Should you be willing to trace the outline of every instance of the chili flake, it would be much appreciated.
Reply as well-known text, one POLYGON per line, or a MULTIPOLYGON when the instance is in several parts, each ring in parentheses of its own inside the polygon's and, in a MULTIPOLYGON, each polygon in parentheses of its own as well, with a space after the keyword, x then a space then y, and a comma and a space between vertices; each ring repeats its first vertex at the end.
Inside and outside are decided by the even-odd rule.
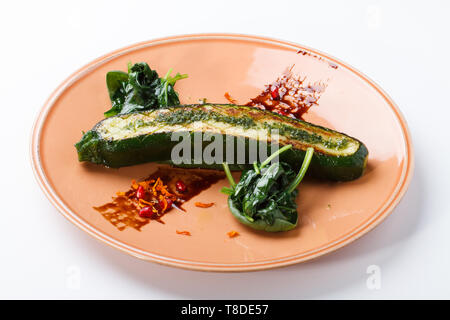
POLYGON ((233 230, 233 231, 228 232, 227 235, 231 238, 233 238, 239 236, 239 233, 238 232, 233 230))
POLYGON ((213 206, 215 204, 213 203, 209 203, 195 202, 195 206, 197 207, 204 208, 208 208, 213 206))
POLYGON ((176 233, 182 235, 191 236, 191 233, 188 231, 182 231, 176 230, 176 233))

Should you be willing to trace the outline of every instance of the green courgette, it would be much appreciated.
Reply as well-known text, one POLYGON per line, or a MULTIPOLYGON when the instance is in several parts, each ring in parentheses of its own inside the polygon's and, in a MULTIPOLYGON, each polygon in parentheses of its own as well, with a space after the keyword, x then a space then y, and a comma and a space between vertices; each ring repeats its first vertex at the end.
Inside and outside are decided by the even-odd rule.
MULTIPOLYGON (((224 153, 227 143, 225 135, 241 138, 246 151, 254 144, 255 140, 266 146, 269 154, 273 153, 271 141, 277 138, 280 145, 292 144, 293 148, 280 155, 280 160, 286 162, 296 170, 300 169, 307 147, 313 147, 315 152, 309 170, 313 176, 334 180, 343 181, 356 179, 362 175, 367 162, 368 150, 362 142, 347 135, 300 120, 294 119, 267 111, 245 106, 210 104, 202 105, 187 105, 114 116, 101 121, 85 134, 76 145, 79 161, 87 161, 115 168, 147 162, 171 162, 172 148, 180 142, 171 140, 173 132, 189 134, 191 136, 200 132, 207 135, 220 135, 223 139, 224 153)), ((237 164, 238 143, 234 143, 236 162, 228 161, 232 170, 241 169, 252 165, 252 156, 247 154, 244 163, 237 164)), ((221 163, 210 164, 203 162, 180 165, 190 167, 213 168, 221 169, 221 163)), ((202 141, 202 150, 211 142, 202 141)))

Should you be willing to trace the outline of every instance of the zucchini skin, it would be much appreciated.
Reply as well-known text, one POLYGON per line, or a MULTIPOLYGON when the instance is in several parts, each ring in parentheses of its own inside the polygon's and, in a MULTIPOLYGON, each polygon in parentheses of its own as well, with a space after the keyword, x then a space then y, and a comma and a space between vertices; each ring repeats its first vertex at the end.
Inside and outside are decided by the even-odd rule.
MULTIPOLYGON (((103 139, 99 130, 103 122, 114 117, 100 121, 89 131, 84 134, 82 138, 75 146, 77 150, 79 161, 86 161, 114 168, 139 164, 147 162, 154 162, 171 163, 170 159, 172 148, 180 142, 171 140, 172 132, 160 132, 149 134, 143 134, 128 138, 114 140, 110 139, 103 139)), ((362 175, 366 166, 368 151, 365 145, 358 140, 332 130, 311 124, 301 120, 297 120, 270 112, 249 107, 229 105, 215 105, 214 108, 230 108, 234 112, 238 110, 251 110, 252 114, 268 116, 280 123, 294 123, 298 126, 305 124, 315 129, 342 135, 359 143, 358 149, 350 155, 335 155, 316 150, 312 159, 308 174, 318 178, 339 181, 347 181, 356 179, 362 175)), ((300 167, 306 152, 301 148, 295 147, 281 154, 280 161, 288 162, 296 171, 300 167)), ((222 164, 185 164, 177 165, 178 167, 215 169, 222 170, 222 164)), ((173 112, 185 109, 191 110, 202 109, 205 105, 187 105, 167 108, 165 111, 173 112)), ((251 162, 247 165, 230 164, 230 170, 241 170, 251 165, 251 162)), ((250 138, 245 138, 245 149, 249 152, 250 138)), ((191 135, 191 142, 194 142, 193 136, 196 131, 184 130, 191 135)), ((217 132, 203 131, 203 134, 217 134, 217 132)), ((203 148, 207 146, 211 142, 203 142, 203 148)), ((270 144, 266 146, 270 155, 271 152, 270 144)), ((282 145, 288 144, 289 140, 281 143, 282 145)), ((235 156, 237 152, 235 143, 235 156)), ((154 111, 161 111, 161 108, 154 111)), ((128 115, 115 116, 123 117, 128 115)))

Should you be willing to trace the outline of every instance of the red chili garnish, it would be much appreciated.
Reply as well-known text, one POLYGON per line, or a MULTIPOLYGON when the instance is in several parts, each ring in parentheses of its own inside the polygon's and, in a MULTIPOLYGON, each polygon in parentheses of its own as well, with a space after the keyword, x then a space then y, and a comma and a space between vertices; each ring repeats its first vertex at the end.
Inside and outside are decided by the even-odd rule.
POLYGON ((285 112, 284 110, 278 109, 279 110, 274 110, 274 112, 275 112, 282 115, 287 116, 289 116, 289 113, 285 112))
POLYGON ((166 198, 167 206, 166 210, 168 210, 172 208, 173 201, 169 198, 166 198))
POLYGON ((147 207, 143 207, 139 212, 139 214, 141 217, 148 218, 152 218, 152 217, 154 213, 151 207, 149 206, 145 206, 147 207))
POLYGON ((191 233, 188 231, 182 231, 176 230, 176 233, 182 235, 191 236, 191 233))
POLYGON ((139 185, 139 186, 136 193, 136 197, 139 199, 143 199, 145 196, 145 190, 143 186, 139 185))
POLYGON ((278 88, 277 86, 273 86, 272 84, 270 91, 271 95, 273 99, 279 99, 279 93, 278 88))
POLYGON ((238 232, 233 230, 234 231, 227 232, 227 235, 231 238, 233 238, 239 236, 239 233, 238 232))
POLYGON ((172 207, 173 201, 169 198, 162 198, 164 199, 159 199, 157 204, 156 208, 159 212, 163 213, 171 209, 172 207))
POLYGON ((185 183, 180 180, 178 180, 175 185, 177 190, 177 191, 182 193, 186 192, 187 188, 185 184, 185 183))
POLYGON ((232 104, 237 104, 237 101, 231 97, 231 96, 227 91, 224 95, 225 98, 232 104))
POLYGON ((197 207, 204 208, 208 208, 213 206, 215 204, 213 203, 209 203, 195 202, 195 206, 197 207))

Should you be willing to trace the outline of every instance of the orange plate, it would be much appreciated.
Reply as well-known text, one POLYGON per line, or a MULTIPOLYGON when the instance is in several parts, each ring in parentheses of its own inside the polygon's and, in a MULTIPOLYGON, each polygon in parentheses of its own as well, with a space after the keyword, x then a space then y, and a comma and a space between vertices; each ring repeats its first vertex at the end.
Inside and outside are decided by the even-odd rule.
POLYGON ((354 68, 324 53, 288 42, 253 36, 222 34, 202 34, 170 37, 137 44, 114 52, 95 60, 72 75, 52 94, 37 118, 33 132, 31 148, 33 166, 38 182, 51 202, 73 223, 96 238, 116 248, 142 259, 183 268, 212 271, 250 271, 284 266, 309 260, 338 249, 363 235, 380 223, 395 208, 406 189, 413 173, 413 156, 411 140, 406 123, 393 101, 374 83, 354 68), (313 107, 306 116, 307 121, 331 127, 360 139, 367 145, 370 154, 367 171, 362 178, 352 182, 338 183, 305 181, 301 186, 298 199, 300 222, 296 230, 273 234, 257 232, 238 223, 227 210, 226 197, 218 191, 228 184, 224 179, 186 203, 187 213, 171 212, 164 217, 165 225, 155 222, 146 225, 141 232, 131 229, 119 231, 91 207, 109 201, 116 191, 128 189, 131 179, 147 177, 157 165, 147 164, 115 170, 78 162, 74 144, 80 139, 82 130, 88 130, 103 117, 103 112, 110 107, 104 76, 110 70, 125 70, 129 61, 146 61, 163 76, 170 67, 176 72, 189 74, 189 78, 175 84, 183 103, 197 103, 198 99, 207 98, 209 102, 227 103, 223 93, 227 92, 242 105, 260 92, 289 66, 294 65, 293 72, 306 77, 308 82, 323 81, 328 85, 317 106, 313 107), (215 206, 205 209, 193 205, 197 202, 215 202, 215 206), (230 239, 226 233, 233 229, 241 235, 230 239), (178 235, 175 230, 188 230, 192 237, 178 235))

